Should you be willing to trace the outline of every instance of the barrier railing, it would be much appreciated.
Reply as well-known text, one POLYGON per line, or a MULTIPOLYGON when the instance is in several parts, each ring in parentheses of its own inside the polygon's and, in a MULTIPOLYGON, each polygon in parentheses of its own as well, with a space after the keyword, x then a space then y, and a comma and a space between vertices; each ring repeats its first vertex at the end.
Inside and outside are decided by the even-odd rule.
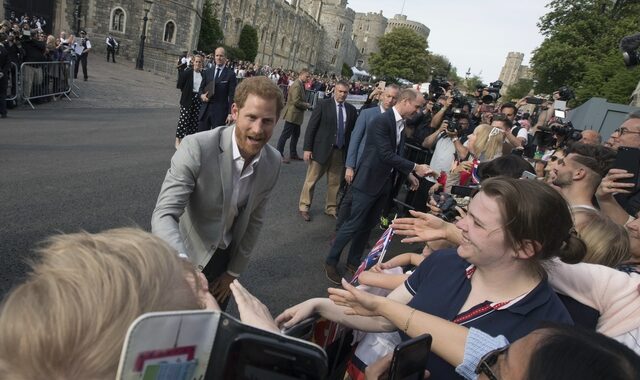
POLYGON ((68 95, 71 91, 73 80, 71 62, 24 62, 20 68, 20 75, 22 84, 21 89, 21 96, 34 110, 35 108, 31 100, 53 96, 63 95, 69 99, 68 95))
POLYGON ((19 94, 18 90, 20 86, 18 71, 17 63, 11 62, 10 65, 7 90, 6 101, 12 101, 17 99, 19 94))

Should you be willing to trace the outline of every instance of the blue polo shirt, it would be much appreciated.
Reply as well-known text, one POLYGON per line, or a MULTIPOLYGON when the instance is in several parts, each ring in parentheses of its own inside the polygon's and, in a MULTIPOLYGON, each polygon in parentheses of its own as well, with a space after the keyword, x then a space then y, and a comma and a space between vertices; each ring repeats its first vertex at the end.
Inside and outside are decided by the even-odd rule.
MULTIPOLYGON (((466 272, 470 264, 458 256, 456 249, 448 249, 434 252, 427 258, 422 263, 405 282, 405 287, 414 296, 408 305, 418 310, 452 321, 457 317, 471 290, 471 281, 466 272)), ((572 318, 545 278, 530 292, 519 300, 500 309, 490 311, 480 317, 466 320, 461 325, 478 329, 492 336, 504 335, 511 343, 539 327, 541 322, 546 321, 573 325, 572 318)), ((462 378, 455 373, 455 368, 434 354, 431 353, 427 367, 431 373, 430 379, 441 379, 462 378)), ((507 300, 486 300, 493 302, 499 302, 507 300)), ((406 335, 402 334, 406 340, 406 335)))

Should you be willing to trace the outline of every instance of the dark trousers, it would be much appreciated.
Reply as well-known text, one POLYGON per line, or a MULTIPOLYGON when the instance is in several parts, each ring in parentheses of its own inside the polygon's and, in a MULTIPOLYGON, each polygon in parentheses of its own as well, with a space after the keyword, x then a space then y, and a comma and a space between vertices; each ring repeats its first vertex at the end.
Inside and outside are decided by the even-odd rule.
POLYGON ((7 113, 6 98, 7 94, 8 82, 7 72, 1 79, 0 77, 0 115, 6 115, 7 113))
MULTIPOLYGON (((228 265, 230 261, 230 250, 217 249, 214 253, 207 265, 203 268, 202 272, 205 276, 210 284, 217 279, 221 275, 226 272, 228 265)), ((225 310, 228 304, 231 295, 223 302, 218 301, 220 300, 216 300, 223 311, 225 310)))
POLYGON ((340 201, 338 209, 336 225, 336 231, 338 231, 342 225, 349 217, 351 213, 352 201, 353 199, 351 186, 347 186, 344 191, 344 195, 340 201))
POLYGON ((217 107, 212 104, 202 103, 201 107, 208 107, 204 112, 203 118, 199 121, 198 128, 198 132, 206 131, 222 126, 226 125, 226 119, 228 114, 224 108, 225 107, 217 107))
POLYGON ((87 61, 88 53, 84 54, 81 54, 81 55, 77 57, 74 70, 74 78, 78 78, 77 77, 80 65, 82 65, 83 74, 85 80, 88 79, 87 68, 87 61))
POLYGON ((290 157, 299 157, 297 153, 297 145, 300 134, 301 127, 299 125, 285 121, 283 131, 278 141, 277 145, 277 149, 284 157, 284 151, 285 145, 288 139, 291 138, 290 145, 290 157))
POLYGON ((109 61, 109 57, 111 54, 112 62, 115 63, 115 49, 113 47, 109 47, 108 45, 107 50, 107 62, 109 61))
POLYGON ((351 241, 351 244, 346 264, 357 267, 360 263, 362 254, 364 250, 371 231, 378 223, 380 215, 388 199, 391 189, 391 181, 387 179, 380 194, 373 196, 367 194, 355 188, 351 188, 352 196, 352 203, 351 212, 347 220, 342 224, 337 232, 334 243, 325 261, 327 265, 336 266, 340 259, 341 253, 345 246, 351 241))

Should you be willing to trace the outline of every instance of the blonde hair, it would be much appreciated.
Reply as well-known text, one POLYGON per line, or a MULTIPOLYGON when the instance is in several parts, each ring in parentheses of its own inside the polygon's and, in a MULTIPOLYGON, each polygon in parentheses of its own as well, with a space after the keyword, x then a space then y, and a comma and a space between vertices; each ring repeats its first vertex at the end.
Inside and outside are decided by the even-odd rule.
POLYGON ((586 209, 573 209, 573 215, 576 220, 576 230, 587 246, 587 253, 583 260, 584 262, 603 265, 613 267, 630 258, 630 242, 627 230, 599 212, 586 209))
POLYGON ((177 253, 159 238, 141 230, 132 228, 119 228, 95 234, 84 232, 74 234, 53 236, 38 250, 39 257, 26 281, 11 291, 4 301, 0 313, 0 378, 27 379, 114 379, 126 331, 134 319, 146 312, 194 309, 198 309, 198 302, 184 276, 189 264, 177 257, 177 253))
POLYGON ((480 124, 475 128, 473 133, 476 137, 476 138, 471 150, 476 157, 483 155, 488 161, 494 158, 502 152, 503 142, 504 137, 503 132, 493 136, 490 136, 493 127, 488 124, 480 124))

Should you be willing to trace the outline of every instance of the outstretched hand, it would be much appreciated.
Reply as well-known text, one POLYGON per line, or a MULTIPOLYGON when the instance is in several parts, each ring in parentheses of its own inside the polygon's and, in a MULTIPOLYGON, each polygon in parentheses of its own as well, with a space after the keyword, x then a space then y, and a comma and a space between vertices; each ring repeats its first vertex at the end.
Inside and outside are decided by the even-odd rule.
POLYGON ((271 314, 266 306, 254 296, 250 293, 235 279, 230 286, 231 291, 238 306, 241 321, 246 324, 251 326, 265 330, 279 333, 280 332, 271 314))
POLYGON ((329 288, 328 290, 330 299, 337 305, 347 307, 345 314, 349 315, 372 316, 378 315, 377 310, 383 297, 377 296, 364 291, 359 290, 355 287, 349 284, 346 280, 342 279, 342 283, 343 289, 337 288, 329 288))
POLYGON ((404 243, 428 242, 447 238, 447 223, 441 219, 433 215, 428 214, 411 210, 410 213, 415 218, 399 218, 394 220, 391 226, 397 235, 406 236, 402 241, 404 243))

